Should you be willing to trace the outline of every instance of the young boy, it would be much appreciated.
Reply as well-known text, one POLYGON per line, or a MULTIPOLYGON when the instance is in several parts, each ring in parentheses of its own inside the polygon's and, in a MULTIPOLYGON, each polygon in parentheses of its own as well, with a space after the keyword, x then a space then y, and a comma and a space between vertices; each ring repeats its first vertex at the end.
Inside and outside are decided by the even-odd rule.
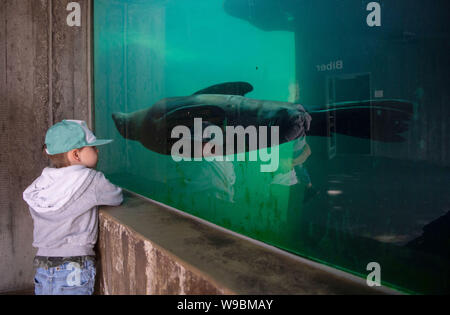
POLYGON ((303 165, 311 154, 310 146, 306 142, 306 137, 301 137, 296 139, 293 147, 294 157, 286 159, 280 161, 280 166, 282 167, 282 171, 275 176, 271 184, 276 184, 288 186, 298 185, 299 186, 303 185, 305 186, 303 203, 308 203, 313 197, 319 193, 313 186, 308 172, 305 166, 303 165))
POLYGON ((34 239, 33 246, 39 248, 33 263, 37 268, 35 276, 35 294, 70 294, 89 295, 93 294, 96 271, 95 266, 95 255, 93 248, 97 240, 98 224, 97 205, 119 205, 123 202, 122 190, 108 181, 102 173, 95 170, 98 158, 98 151, 97 146, 107 144, 113 140, 98 140, 89 129, 84 121, 76 120, 64 120, 52 126, 47 132, 44 145, 45 153, 50 159, 53 167, 45 167, 41 175, 23 192, 23 199, 28 203, 30 212, 34 222, 34 239))

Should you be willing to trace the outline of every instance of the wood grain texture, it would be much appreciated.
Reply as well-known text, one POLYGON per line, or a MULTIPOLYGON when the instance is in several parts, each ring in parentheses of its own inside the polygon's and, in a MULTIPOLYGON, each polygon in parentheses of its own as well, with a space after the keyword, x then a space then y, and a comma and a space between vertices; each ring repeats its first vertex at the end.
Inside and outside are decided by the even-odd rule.
MULTIPOLYGON (((7 0, 0 3, 0 145, 3 149, 0 153, 1 166, 0 171, 0 251, 2 257, 0 267, 0 292, 25 289, 33 287, 33 271, 32 260, 36 250, 32 246, 33 223, 27 206, 22 197, 24 189, 30 185, 48 163, 41 151, 47 129, 54 123, 63 119, 89 119, 88 77, 91 73, 87 63, 90 53, 87 48, 87 23, 83 23, 81 27, 68 27, 66 23, 67 12, 65 7, 69 1, 43 0, 7 0)), ((91 4, 90 0, 80 1, 84 22, 88 19, 86 6, 91 4)))

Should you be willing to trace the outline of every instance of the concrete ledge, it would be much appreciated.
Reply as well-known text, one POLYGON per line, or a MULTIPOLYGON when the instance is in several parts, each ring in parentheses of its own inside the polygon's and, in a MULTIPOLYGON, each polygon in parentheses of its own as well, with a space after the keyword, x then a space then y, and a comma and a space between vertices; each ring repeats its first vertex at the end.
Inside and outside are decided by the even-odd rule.
POLYGON ((98 249, 99 261, 98 268, 97 289, 100 294, 367 294, 396 293, 388 289, 370 288, 362 280, 356 281, 342 272, 330 272, 321 267, 276 251, 256 243, 172 211, 157 203, 125 191, 123 204, 118 207, 101 207, 99 218, 100 223, 98 249))

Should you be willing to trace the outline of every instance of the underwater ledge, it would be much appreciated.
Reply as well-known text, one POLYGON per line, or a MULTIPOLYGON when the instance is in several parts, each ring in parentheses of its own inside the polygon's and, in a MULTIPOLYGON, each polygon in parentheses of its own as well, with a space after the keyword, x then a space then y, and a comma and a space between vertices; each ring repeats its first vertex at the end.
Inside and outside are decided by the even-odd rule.
POLYGON ((246 237, 124 189, 124 202, 119 207, 105 206, 99 207, 99 238, 97 246, 98 263, 96 287, 96 294, 224 294, 267 295, 282 294, 402 294, 387 287, 367 287, 365 280, 347 273, 286 252, 258 241, 246 237))

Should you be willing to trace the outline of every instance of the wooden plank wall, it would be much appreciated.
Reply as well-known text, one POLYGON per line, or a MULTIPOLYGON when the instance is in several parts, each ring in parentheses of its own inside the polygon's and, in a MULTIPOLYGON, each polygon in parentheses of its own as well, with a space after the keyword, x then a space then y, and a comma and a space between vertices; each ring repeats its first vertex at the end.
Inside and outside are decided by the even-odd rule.
POLYGON ((0 8, 0 164, 0 292, 32 288, 34 272, 32 265, 35 250, 32 246, 33 224, 27 205, 22 198, 23 190, 38 177, 48 162, 42 155, 41 150, 46 130, 53 124, 64 119, 77 119, 86 120, 91 127, 90 52, 90 24, 91 0, 82 0, 76 1, 81 5, 82 15, 81 27, 69 27, 65 21, 69 12, 65 9, 70 0, 1 0, 0 8))

